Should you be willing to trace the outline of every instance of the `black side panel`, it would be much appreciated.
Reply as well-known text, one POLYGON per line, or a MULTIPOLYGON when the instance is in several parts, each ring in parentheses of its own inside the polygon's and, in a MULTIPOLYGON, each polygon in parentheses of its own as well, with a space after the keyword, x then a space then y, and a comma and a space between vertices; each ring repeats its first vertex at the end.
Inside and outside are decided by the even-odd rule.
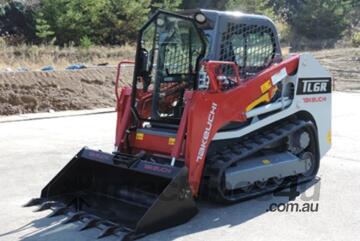
POLYGON ((297 95, 301 95, 318 94, 331 93, 331 87, 332 83, 331 78, 326 77, 320 78, 316 77, 318 78, 299 78, 299 80, 298 85, 296 93, 297 95))

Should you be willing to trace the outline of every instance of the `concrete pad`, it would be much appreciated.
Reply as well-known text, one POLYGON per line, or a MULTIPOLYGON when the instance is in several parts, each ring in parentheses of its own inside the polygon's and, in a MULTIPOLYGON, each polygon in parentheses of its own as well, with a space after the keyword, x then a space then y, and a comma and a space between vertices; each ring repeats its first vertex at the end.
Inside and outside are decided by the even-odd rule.
MULTIPOLYGON (((301 205, 308 202, 318 204, 318 212, 267 212, 271 203, 288 203, 287 198, 270 195, 229 206, 223 206, 204 201, 197 202, 201 212, 189 222, 183 225, 147 236, 140 240, 175 240, 179 241, 192 240, 206 241, 263 240, 269 241, 288 240, 357 240, 360 234, 360 210, 357 206, 360 202, 360 127, 358 123, 360 119, 360 109, 356 106, 360 101, 360 94, 342 93, 334 93, 333 114, 333 148, 322 161, 317 181, 301 186, 302 194, 290 203, 301 205), (307 201, 305 197, 310 197, 316 190, 320 190, 318 201, 314 200, 307 201)), ((64 225, 60 222, 66 217, 46 218, 47 211, 36 213, 32 212, 33 208, 24 208, 20 206, 33 197, 39 196, 41 189, 85 144, 92 148, 112 152, 116 117, 115 113, 100 114, 17 122, 0 123, 0 241, 24 240, 28 241, 95 240, 100 231, 95 229, 78 232, 81 223, 64 225)), ((119 237, 112 236, 103 240, 118 240, 119 237)))

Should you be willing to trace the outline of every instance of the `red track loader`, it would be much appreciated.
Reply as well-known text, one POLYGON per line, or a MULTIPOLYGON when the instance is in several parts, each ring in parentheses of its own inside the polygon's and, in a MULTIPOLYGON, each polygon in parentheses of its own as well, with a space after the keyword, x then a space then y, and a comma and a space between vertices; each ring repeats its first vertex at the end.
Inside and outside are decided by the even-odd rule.
POLYGON ((69 215, 67 222, 80 221, 84 223, 83 229, 96 227, 102 229, 101 236, 123 233, 123 240, 131 240, 189 221, 197 212, 194 199, 205 197, 218 202, 231 203, 261 195, 286 186, 289 181, 298 183, 313 180, 319 168, 319 161, 331 147, 331 76, 310 54, 294 55, 284 61, 282 56, 277 33, 272 21, 263 16, 208 10, 192 10, 178 13, 159 11, 139 30, 132 87, 118 89, 119 75, 116 81, 117 121, 115 151, 110 153, 84 148, 42 190, 41 197, 32 200, 25 206, 40 205, 38 210, 53 209, 53 216, 62 214, 69 215))

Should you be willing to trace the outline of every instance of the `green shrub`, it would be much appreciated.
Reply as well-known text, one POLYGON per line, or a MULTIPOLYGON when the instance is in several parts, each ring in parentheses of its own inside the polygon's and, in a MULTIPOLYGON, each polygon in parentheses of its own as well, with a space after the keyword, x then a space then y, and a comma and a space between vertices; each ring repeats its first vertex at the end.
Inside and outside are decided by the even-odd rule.
POLYGON ((84 49, 89 49, 93 44, 91 40, 88 36, 84 36, 80 38, 80 47, 84 49))
POLYGON ((355 47, 360 47, 360 32, 355 32, 357 33, 353 34, 352 39, 352 43, 354 46, 355 47))
POLYGON ((5 48, 7 45, 6 41, 4 37, 0 37, 0 48, 5 48))

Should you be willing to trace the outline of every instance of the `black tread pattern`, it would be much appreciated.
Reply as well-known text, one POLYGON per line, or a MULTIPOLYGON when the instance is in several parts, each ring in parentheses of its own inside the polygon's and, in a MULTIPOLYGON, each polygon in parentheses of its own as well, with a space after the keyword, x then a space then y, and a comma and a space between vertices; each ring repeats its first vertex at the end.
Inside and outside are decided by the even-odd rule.
MULTIPOLYGON (((282 140, 293 133, 303 128, 311 128, 316 134, 316 126, 310 121, 300 120, 296 119, 292 120, 289 119, 278 124, 274 124, 269 128, 251 133, 227 145, 220 147, 216 152, 206 159, 206 166, 204 176, 206 181, 204 183, 207 195, 213 200, 224 203, 230 203, 245 200, 274 191, 277 187, 273 187, 249 193, 239 192, 227 192, 224 188, 224 173, 227 168, 234 165, 245 158, 250 156, 272 144, 282 140)), ((298 182, 304 182, 313 179, 314 175, 309 177, 300 179, 298 182)))

